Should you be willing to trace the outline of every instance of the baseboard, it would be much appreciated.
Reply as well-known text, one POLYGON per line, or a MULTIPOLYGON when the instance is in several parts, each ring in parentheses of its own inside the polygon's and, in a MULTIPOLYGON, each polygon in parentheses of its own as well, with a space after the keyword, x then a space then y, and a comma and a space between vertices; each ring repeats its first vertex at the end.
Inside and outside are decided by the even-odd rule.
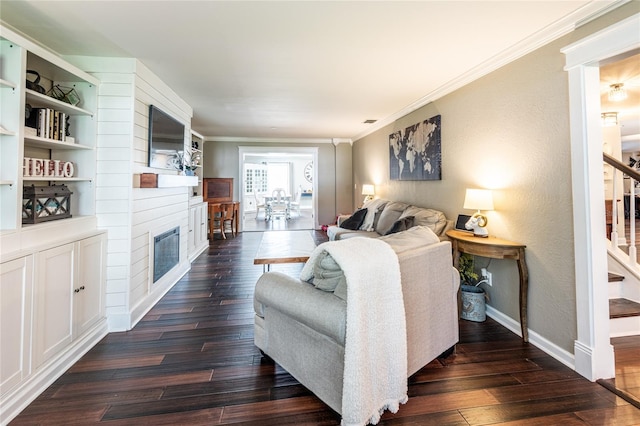
POLYGON ((71 343, 69 347, 40 366, 20 385, 2 397, 0 401, 0 424, 5 426, 71 367, 103 338, 108 334, 107 320, 103 318, 90 330, 82 337, 71 343))
POLYGON ((155 283, 152 292, 131 311, 131 322, 127 330, 132 329, 162 298, 190 269, 190 263, 183 263, 173 269, 160 279, 162 280, 156 283, 155 283))
POLYGON ((108 320, 108 324, 109 332, 119 332, 128 331, 131 327, 131 317, 130 313, 125 311, 120 313, 107 313, 108 320))
POLYGON ((189 262, 193 262, 197 257, 209 248, 209 240, 205 240, 201 246, 196 248, 194 252, 189 254, 189 262))
MULTIPOLYGON (((529 343, 535 346, 555 359, 575 371, 575 360, 574 355, 556 345, 530 329, 528 331, 529 343)), ((486 306, 486 314, 497 322, 517 335, 522 337, 520 323, 516 321, 490 306, 486 306)))

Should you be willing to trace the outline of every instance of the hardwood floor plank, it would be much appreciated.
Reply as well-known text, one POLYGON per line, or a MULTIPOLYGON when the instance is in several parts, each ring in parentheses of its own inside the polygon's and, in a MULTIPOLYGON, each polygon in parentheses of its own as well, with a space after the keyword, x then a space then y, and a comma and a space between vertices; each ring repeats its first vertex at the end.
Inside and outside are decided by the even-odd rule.
POLYGON ((578 417, 585 420, 589 425, 604 425, 627 426, 635 426, 640 425, 640 409, 634 407, 630 405, 623 405, 625 406, 600 410, 590 410, 580 411, 576 413, 578 417))
POLYGON ((416 373, 421 381, 425 381, 439 379, 452 379, 460 377, 485 376, 506 373, 512 373, 525 371, 540 370, 540 367, 531 361, 526 359, 480 362, 473 363, 451 364, 445 369, 428 369, 422 370, 416 373))
POLYGON ((504 403, 497 403, 493 405, 487 405, 470 408, 463 408, 459 411, 469 423, 475 425, 487 425, 502 422, 531 418, 554 415, 562 413, 573 412, 596 408, 614 408, 616 404, 598 394, 598 390, 595 389, 590 392, 567 396, 553 398, 535 399, 504 403))
POLYGON ((144 366, 159 365, 162 361, 165 355, 155 355, 157 356, 141 357, 130 357, 105 360, 106 359, 91 360, 91 358, 84 358, 79 361, 72 367, 68 370, 68 373, 73 373, 105 370, 125 368, 146 367, 144 366))
POLYGON ((231 406, 235 407, 260 401, 269 401, 268 390, 249 390, 238 392, 226 392, 215 394, 209 394, 177 398, 162 398, 156 401, 142 402, 135 404, 112 404, 103 416, 103 420, 128 419, 133 422, 137 421, 137 417, 144 416, 143 417, 180 412, 185 412, 196 411, 209 408, 219 408, 226 407, 224 411, 231 406))
POLYGON ((481 389, 479 390, 452 392, 420 396, 410 398, 406 404, 400 406, 398 413, 385 412, 382 417, 383 420, 394 418, 412 417, 417 415, 421 415, 437 413, 445 413, 454 410, 460 410, 464 408, 481 406, 486 407, 500 403, 494 397, 485 390, 481 389))
POLYGON ((540 399, 561 397, 586 393, 591 393, 599 390, 591 385, 586 387, 582 379, 571 379, 562 381, 538 383, 527 385, 508 386, 489 389, 489 392, 501 402, 514 402, 532 399, 540 399))
POLYGON ((25 416, 19 417, 10 423, 17 426, 22 425, 36 425, 67 426, 84 425, 99 422, 107 407, 107 404, 99 404, 89 408, 85 407, 76 407, 69 409, 58 406, 52 410, 31 414, 27 411, 25 416))
POLYGON ((386 425, 421 426, 469 426, 469 424, 459 412, 455 410, 437 413, 432 413, 424 415, 406 416, 400 416, 400 413, 393 415, 384 415, 385 419, 379 424, 386 425))
POLYGON ((497 388, 505 386, 511 386, 520 384, 520 382, 510 374, 499 374, 489 376, 461 378, 446 380, 425 380, 424 382, 419 380, 420 376, 412 376, 409 388, 409 397, 415 396, 454 392, 469 390, 475 390, 497 388))
POLYGON ((115 378, 108 380, 94 381, 65 384, 58 392, 64 393, 65 397, 76 397, 94 393, 115 392, 123 390, 139 390, 152 388, 163 387, 173 384, 201 382, 211 380, 212 371, 197 372, 169 375, 156 375, 152 377, 140 377, 119 379, 115 378))
POLYGON ((207 409, 187 411, 188 412, 177 412, 158 415, 142 416, 136 416, 134 421, 129 418, 114 420, 103 421, 104 425, 117 426, 131 426, 135 423, 135 426, 173 426, 178 425, 201 426, 207 426, 219 424, 223 409, 221 408, 207 408, 207 409))
MULTIPOLYGON (((261 233, 244 233, 234 238, 212 241, 209 249, 192 263, 192 268, 131 331, 109 334, 46 390, 11 423, 18 425, 64 425, 100 423, 118 425, 207 425, 236 423, 259 426, 306 425, 339 425, 340 417, 278 365, 264 361, 253 342, 253 288, 263 269, 252 262, 260 240, 261 233)), ((639 425, 638 410, 598 385, 590 382, 489 318, 484 323, 460 321, 460 342, 455 355, 433 361, 411 377, 409 383, 409 401, 395 414, 385 413, 380 425, 463 425, 498 424, 527 426, 550 425, 639 425)), ((635 390, 638 368, 635 355, 639 347, 633 339, 622 338, 616 345, 616 357, 621 359, 620 369, 627 363, 625 379, 635 390)), ((295 276, 300 274, 302 264, 274 265, 273 269, 295 276)), ((326 234, 317 231, 313 237, 320 242, 326 240, 326 234)))
MULTIPOLYGON (((519 419, 515 421, 511 421, 495 423, 492 425, 497 426, 548 426, 552 425, 573 426, 584 426, 590 424, 581 419, 576 413, 564 413, 562 414, 554 415, 523 419, 519 419)), ((602 423, 603 425, 607 423, 602 423)))
POLYGON ((280 400, 276 400, 246 404, 235 405, 226 407, 224 410, 221 421, 233 423, 241 421, 253 421, 276 417, 276 418, 283 417, 289 414, 295 414, 306 413, 325 410, 329 407, 316 398, 312 397, 299 397, 280 400))

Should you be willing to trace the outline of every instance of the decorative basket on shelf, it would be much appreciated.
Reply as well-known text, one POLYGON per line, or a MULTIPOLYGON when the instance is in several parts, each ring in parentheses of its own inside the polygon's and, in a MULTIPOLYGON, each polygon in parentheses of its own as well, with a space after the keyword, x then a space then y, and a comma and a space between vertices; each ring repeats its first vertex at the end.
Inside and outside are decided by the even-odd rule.
POLYGON ((22 216, 22 224, 35 224, 53 220, 62 219, 71 217, 71 195, 72 193, 66 185, 37 186, 33 185, 23 187, 22 216))

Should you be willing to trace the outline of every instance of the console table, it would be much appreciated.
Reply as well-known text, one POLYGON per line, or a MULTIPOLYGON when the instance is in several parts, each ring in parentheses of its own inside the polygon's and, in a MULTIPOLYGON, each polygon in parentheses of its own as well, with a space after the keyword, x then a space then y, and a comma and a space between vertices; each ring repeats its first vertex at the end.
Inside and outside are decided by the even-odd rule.
POLYGON ((489 258, 500 259, 511 259, 516 260, 519 273, 519 306, 522 337, 524 342, 528 342, 527 311, 528 277, 528 271, 525 258, 525 245, 518 243, 490 236, 485 238, 483 237, 475 237, 473 234, 455 230, 450 230, 445 233, 451 239, 453 251, 453 261, 454 267, 458 268, 460 253, 465 253, 489 258))

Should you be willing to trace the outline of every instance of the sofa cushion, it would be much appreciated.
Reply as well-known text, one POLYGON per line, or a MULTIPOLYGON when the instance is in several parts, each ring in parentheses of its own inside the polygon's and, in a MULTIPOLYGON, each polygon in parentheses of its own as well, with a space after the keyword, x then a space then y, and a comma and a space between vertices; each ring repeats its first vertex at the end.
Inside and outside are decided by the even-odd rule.
POLYGON ((358 230, 361 226, 364 220, 368 210, 363 208, 358 210, 352 215, 341 223, 340 227, 351 230, 358 230))
MULTIPOLYGON (((372 232, 360 230, 355 230, 355 231, 339 228, 332 233, 332 237, 330 234, 330 240, 343 240, 356 237, 373 238, 378 238, 380 235, 376 232, 372 232)), ((329 235, 329 230, 327 231, 328 235, 329 235)))
POLYGON ((373 231, 376 227, 377 222, 383 209, 388 202, 387 200, 379 199, 375 199, 367 202, 362 207, 367 209, 367 213, 363 222, 360 229, 366 231, 373 231))
POLYGON ((399 232, 404 231, 413 227, 413 222, 414 216, 405 216, 397 220, 393 225, 384 235, 388 235, 399 232))
POLYGON ((406 251, 440 242, 439 237, 429 228, 425 226, 415 226, 404 231, 380 237, 380 240, 387 242, 398 255, 406 251))
POLYGON ((313 283, 316 288, 324 291, 333 292, 342 281, 346 281, 343 271, 330 254, 323 250, 316 259, 313 270, 313 283))
POLYGON ((400 217, 409 205, 405 203, 399 202, 388 202, 385 206, 376 224, 375 229, 380 235, 385 235, 387 231, 391 229, 394 224, 400 217))
POLYGON ((447 224, 447 220, 444 214, 440 211, 432 209, 413 206, 409 206, 402 214, 400 218, 408 216, 414 216, 414 226, 426 226, 432 230, 437 235, 441 235, 443 232, 447 224))

